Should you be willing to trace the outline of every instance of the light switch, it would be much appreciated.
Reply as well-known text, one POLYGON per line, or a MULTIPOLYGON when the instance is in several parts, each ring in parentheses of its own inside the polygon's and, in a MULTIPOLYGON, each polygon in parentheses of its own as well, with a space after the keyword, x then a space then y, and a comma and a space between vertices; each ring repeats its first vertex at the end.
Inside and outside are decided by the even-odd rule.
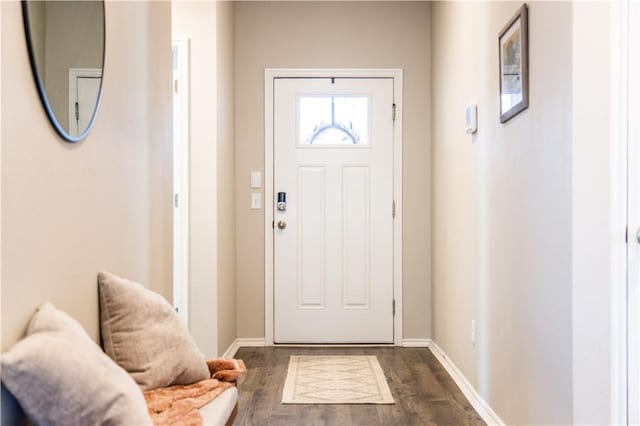
POLYGON ((254 209, 261 209, 261 193, 252 193, 251 196, 251 208, 254 209))
POLYGON ((261 188, 261 172, 259 171, 252 171, 250 175, 250 187, 253 188, 261 188))

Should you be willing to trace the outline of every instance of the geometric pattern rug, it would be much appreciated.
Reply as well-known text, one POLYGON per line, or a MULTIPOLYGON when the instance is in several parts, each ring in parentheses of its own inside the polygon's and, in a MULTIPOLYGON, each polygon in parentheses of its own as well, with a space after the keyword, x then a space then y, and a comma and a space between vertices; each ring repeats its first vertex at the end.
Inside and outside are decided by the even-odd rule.
POLYGON ((291 355, 282 398, 282 404, 395 404, 378 359, 374 356, 301 356, 291 355))

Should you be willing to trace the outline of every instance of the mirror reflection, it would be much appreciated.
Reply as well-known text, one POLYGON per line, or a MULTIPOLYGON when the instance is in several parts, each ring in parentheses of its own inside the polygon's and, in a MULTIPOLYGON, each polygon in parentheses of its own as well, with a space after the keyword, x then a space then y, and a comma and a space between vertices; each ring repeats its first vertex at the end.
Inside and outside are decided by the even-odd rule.
POLYGON ((100 98, 104 57, 104 1, 32 1, 23 1, 23 8, 25 27, 33 71, 43 104, 53 125, 63 138, 72 142, 80 140, 86 136, 93 122, 100 98))

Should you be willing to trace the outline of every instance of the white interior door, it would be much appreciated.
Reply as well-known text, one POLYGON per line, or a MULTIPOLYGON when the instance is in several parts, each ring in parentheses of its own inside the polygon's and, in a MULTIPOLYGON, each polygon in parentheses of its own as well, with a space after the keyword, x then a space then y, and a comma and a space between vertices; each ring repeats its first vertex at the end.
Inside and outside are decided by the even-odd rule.
POLYGON ((88 127, 93 117, 100 91, 102 76, 102 69, 77 69, 71 68, 69 72, 69 134, 75 137, 80 136, 88 127))
POLYGON ((173 40, 172 44, 173 60, 173 182, 174 200, 173 223, 173 305, 180 318, 189 326, 189 112, 189 41, 185 38, 173 40))
POLYGON ((93 115, 100 89, 101 78, 89 77, 79 77, 77 86, 78 96, 78 108, 77 123, 76 136, 88 128, 93 115))
POLYGON ((393 78, 281 78, 274 81, 274 193, 286 193, 286 209, 281 211, 274 201, 274 342, 279 343, 393 343, 393 101, 393 78))
POLYGON ((628 328, 628 342, 629 346, 628 361, 628 424, 640 425, 640 119, 640 59, 640 2, 629 2, 629 54, 628 139, 628 242, 627 246, 628 272, 628 292, 629 300, 628 315, 629 319, 628 328))

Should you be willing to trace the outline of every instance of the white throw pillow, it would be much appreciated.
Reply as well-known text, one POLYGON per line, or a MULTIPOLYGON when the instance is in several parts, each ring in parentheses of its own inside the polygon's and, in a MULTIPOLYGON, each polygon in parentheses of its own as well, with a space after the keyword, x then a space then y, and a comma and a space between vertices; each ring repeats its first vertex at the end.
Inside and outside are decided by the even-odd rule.
POLYGON ((2 382, 18 401, 27 415, 35 424, 52 425, 96 425, 100 424, 119 425, 152 425, 142 392, 128 373, 114 363, 86 333, 80 324, 61 310, 46 301, 35 313, 28 327, 27 336, 1 357, 2 382))
POLYGON ((211 377, 204 357, 184 324, 174 311, 172 306, 161 296, 139 284, 101 271, 98 277, 100 300, 100 315, 103 346, 107 354, 122 367, 129 372, 143 390, 147 390, 179 384, 191 384, 211 377))

